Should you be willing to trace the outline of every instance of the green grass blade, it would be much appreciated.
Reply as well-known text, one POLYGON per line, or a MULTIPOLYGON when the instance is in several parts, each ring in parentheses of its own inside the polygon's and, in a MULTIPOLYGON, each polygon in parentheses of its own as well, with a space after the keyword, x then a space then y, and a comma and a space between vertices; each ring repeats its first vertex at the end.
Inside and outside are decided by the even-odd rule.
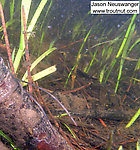
POLYGON ((23 54, 23 49, 18 49, 18 51, 16 55, 15 60, 13 66, 14 64, 14 70, 16 74, 18 67, 20 63, 21 58, 23 54))
POLYGON ((118 58, 121 54, 125 45, 126 42, 128 38, 130 32, 132 28, 132 26, 136 17, 136 14, 134 14, 132 18, 128 28, 125 36, 121 46, 117 54, 116 58, 118 58))
POLYGON ((104 66, 100 73, 100 78, 99 79, 100 83, 102 83, 105 71, 106 65, 104 65, 104 66))
MULTIPOLYGON (((22 13, 21 14, 21 33, 20 42, 20 46, 15 59, 14 66, 15 72, 17 72, 18 67, 22 56, 24 52, 25 45, 24 43, 24 39, 23 28, 24 30, 23 26, 22 13)), ((33 29, 42 11, 44 7, 47 2, 47 0, 42 0, 39 5, 31 21, 27 30, 27 32, 30 34, 27 34, 27 35, 28 40, 30 36, 32 31, 33 31, 33 29)), ((26 17, 26 21, 28 21, 28 17, 31 3, 31 0, 22 0, 22 6, 24 6, 26 17)))
POLYGON ((61 30, 62 31, 57 32, 59 33, 57 34, 59 39, 61 39, 62 36, 65 28, 70 18, 69 17, 67 18, 66 19, 61 30))
POLYGON ((92 26, 91 28, 84 39, 84 40, 81 46, 77 56, 80 54, 83 48, 85 43, 87 40, 87 39, 89 36, 92 30, 92 26))
POLYGON ((121 145, 118 150, 123 150, 123 149, 122 145, 121 145))
POLYGON ((96 48, 94 47, 100 46, 104 44, 110 43, 111 45, 117 41, 118 39, 119 41, 119 37, 114 38, 116 39, 106 41, 99 43, 98 43, 90 48, 96 48))
POLYGON ((84 39, 84 40, 81 46, 79 51, 78 52, 76 62, 69 74, 65 83, 64 87, 66 87, 67 84, 70 77, 72 73, 75 68, 78 68, 78 64, 80 60, 81 56, 81 52, 83 48, 86 41, 87 41, 88 37, 90 34, 92 30, 92 26, 91 28, 84 39))
MULTIPOLYGON (((110 45, 111 45, 117 41, 118 39, 119 41, 119 37, 116 38, 112 40, 107 41, 99 43, 91 47, 92 48, 94 48, 101 45, 105 44, 110 43, 110 45)), ((88 73, 95 59, 96 54, 98 50, 97 48, 96 50, 93 56, 92 55, 92 60, 90 62, 88 68, 84 71, 87 73, 88 73)), ((109 52, 106 58, 107 60, 109 58, 112 52, 113 48, 111 49, 109 48, 108 52, 109 50, 109 52)), ((91 52, 90 51, 90 53, 91 53, 91 52)))
MULTIPOLYGON (((126 43, 128 39, 128 37, 131 31, 132 27, 133 24, 136 17, 136 14, 134 14, 132 18, 126 33, 124 39, 118 52, 115 59, 112 61, 110 70, 109 71, 106 77, 105 82, 107 81, 110 74, 113 68, 117 61, 117 57, 118 59, 121 55, 126 43)), ((116 87, 116 89, 117 89, 117 88, 116 87)))
POLYGON ((134 47, 139 43, 140 43, 140 38, 138 38, 136 42, 131 46, 128 52, 128 55, 134 47))
POLYGON ((84 22, 84 20, 79 20, 79 22, 78 20, 73 28, 72 33, 72 39, 75 39, 81 32, 81 30, 79 29, 81 29, 84 22))
MULTIPOLYGON (((22 0, 21 7, 21 15, 22 13, 22 6, 24 6, 25 13, 26 19, 26 23, 27 23, 30 9, 31 4, 32 0, 22 0)), ((23 20, 21 17, 21 22, 23 20)))
POLYGON ((106 59, 107 61, 109 59, 112 53, 113 49, 113 47, 111 45, 108 49, 106 59))
POLYGON ((40 44, 40 45, 37 51, 37 56, 39 57, 40 56, 40 52, 42 47, 43 40, 45 35, 45 31, 43 31, 41 36, 39 44, 40 44))
MULTIPOLYGON (((42 58, 43 59, 52 52, 58 48, 51 48, 49 49, 45 52, 32 63, 31 66, 30 71, 32 71, 35 66, 40 62, 41 62, 42 58)), ((28 73, 27 72, 27 70, 22 79, 24 81, 27 77, 28 73)))
MULTIPOLYGON (((56 70, 56 66, 54 66, 56 65, 52 66, 39 72, 32 76, 33 81, 36 81, 43 78, 44 77, 55 72, 56 70)), ((24 83, 23 86, 27 85, 27 83, 24 83)), ((24 81, 28 82, 28 79, 24 80, 24 81)))
POLYGON ((49 5, 46 13, 44 17, 44 20, 43 20, 41 25, 40 30, 41 31, 44 24, 46 18, 52 5, 53 1, 54 0, 51 0, 50 4, 49 5))
POLYGON ((77 64, 75 64, 68 75, 68 76, 65 83, 64 88, 65 88, 71 75, 77 64))
MULTIPOLYGON (((68 114, 67 113, 64 113, 62 114, 55 116, 59 118, 66 116, 68 116, 68 114)), ((69 112, 70 114, 72 113, 70 112, 69 112)))
POLYGON ((13 143, 11 139, 3 132, 0 130, 0 136, 1 136, 7 140, 8 142, 13 143))
POLYGON ((124 59, 128 61, 132 61, 135 62, 133 61, 138 62, 139 60, 140 59, 136 59, 128 57, 121 57, 124 59))
POLYGON ((63 123, 65 126, 69 131, 75 139, 77 139, 75 135, 68 125, 64 123, 63 123))
POLYGON ((109 76, 112 71, 112 70, 114 67, 117 61, 116 57, 115 59, 113 59, 112 63, 111 61, 111 66, 105 80, 105 82, 108 80, 109 76))
POLYGON ((130 127, 136 120, 139 116, 140 114, 140 107, 139 109, 129 122, 126 126, 126 128, 130 127))
POLYGON ((14 48, 12 52, 12 62, 14 62, 15 50, 17 49, 14 48))
POLYGON ((14 10, 15 0, 11 1, 13 2, 10 1, 10 14, 11 20, 13 20, 14 12, 14 10))
POLYGON ((28 40, 30 36, 32 31, 33 31, 33 29, 42 11, 44 7, 48 0, 42 0, 39 5, 30 23, 28 27, 27 31, 29 34, 27 36, 28 40))
MULTIPOLYGON (((10 20, 6 22, 6 28, 7 28, 15 22, 15 20, 10 20)), ((3 27, 1 25, 0 29, 0 32, 3 31, 3 27)))
POLYGON ((84 71, 87 73, 88 73, 95 59, 95 57, 97 53, 98 49, 97 48, 93 56, 88 68, 86 68, 88 69, 84 71))
POLYGON ((0 130, 0 136, 2 136, 4 138, 10 143, 11 147, 13 147, 13 149, 17 150, 21 150, 17 148, 16 148, 14 143, 13 142, 5 133, 0 130))
POLYGON ((131 78, 135 81, 140 82, 140 79, 135 78, 131 78))
POLYGON ((137 63, 135 69, 134 68, 135 71, 140 69, 140 58, 139 58, 137 63))
POLYGON ((24 52, 25 44, 24 40, 24 36, 23 32, 24 30, 23 23, 22 10, 22 6, 24 6, 25 14, 26 18, 26 22, 27 24, 29 13, 29 12, 31 4, 31 0, 22 0, 21 7, 21 31, 20 40, 19 49, 17 53, 15 59, 14 64, 15 74, 17 71, 18 67, 20 63, 21 57, 23 56, 24 52))
POLYGON ((39 72, 32 76, 34 82, 35 81, 36 81, 50 74, 55 72, 56 70, 56 65, 52 66, 46 69, 39 72))
POLYGON ((4 7, 5 1, 6 0, 1 0, 2 7, 4 7))
POLYGON ((136 150, 140 150, 140 139, 138 139, 136 146, 136 150))
POLYGON ((101 54, 102 58, 104 56, 106 51, 105 46, 102 51, 102 56, 101 54))
POLYGON ((117 83, 115 89, 115 94, 117 92, 120 80, 122 73, 123 65, 125 61, 126 60, 122 58, 127 57, 127 53, 130 42, 132 38, 132 36, 134 32, 135 28, 135 24, 134 24, 131 29, 129 34, 127 40, 123 49, 123 52, 120 64, 120 68, 118 76, 117 83))
POLYGON ((45 31, 43 31, 41 36, 40 43, 41 45, 42 43, 45 35, 45 31))
POLYGON ((112 130, 109 136, 109 138, 107 142, 107 146, 106 150, 111 150, 112 149, 112 145, 113 135, 114 134, 112 130))
POLYGON ((49 49, 45 52, 39 57, 31 64, 31 69, 30 67, 31 70, 31 72, 33 68, 40 62, 48 55, 52 52, 58 48, 51 48, 49 49))
POLYGON ((116 85, 115 90, 115 94, 117 92, 120 80, 122 72, 123 65, 124 63, 124 59, 121 59, 119 72, 116 85))
POLYGON ((31 5, 32 0, 22 0, 21 7, 21 33, 20 44, 19 48, 23 50, 24 50, 25 44, 24 40, 24 36, 23 32, 24 32, 23 20, 22 11, 22 7, 24 7, 26 21, 26 25, 27 24, 29 13, 31 5))

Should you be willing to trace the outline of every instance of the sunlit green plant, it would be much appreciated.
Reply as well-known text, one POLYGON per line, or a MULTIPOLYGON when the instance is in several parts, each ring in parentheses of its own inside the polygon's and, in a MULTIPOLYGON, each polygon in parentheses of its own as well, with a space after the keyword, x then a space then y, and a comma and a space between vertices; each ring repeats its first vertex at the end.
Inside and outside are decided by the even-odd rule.
MULTIPOLYGON (((121 78, 125 60, 130 61, 137 61, 137 64, 135 70, 138 70, 140 64, 138 59, 132 60, 132 59, 128 57, 133 48, 140 42, 140 39, 137 39, 132 46, 130 44, 132 39, 135 32, 135 26, 134 22, 136 17, 136 15, 133 15, 133 16, 130 23, 124 38, 123 40, 120 35, 114 39, 112 40, 101 42, 98 43, 89 48, 89 53, 92 58, 88 65, 84 68, 84 72, 87 73, 88 73, 93 65, 95 59, 97 64, 97 54, 101 53, 100 56, 101 54, 100 62, 98 62, 100 67, 99 77, 99 79, 100 83, 105 82, 107 81, 114 67, 117 62, 119 63, 119 59, 120 61, 120 67, 116 69, 119 69, 119 71, 116 85, 115 90, 115 92, 117 92, 120 81, 121 78), (120 43, 122 39, 122 42, 115 57, 114 56, 111 58, 112 53, 115 53, 117 48, 120 43), (97 47, 102 46, 104 45, 104 47, 103 49, 99 51, 97 47), (92 53, 91 49, 95 49, 96 47, 96 49, 92 55, 92 53), (108 59, 110 59, 111 63, 109 64, 107 63, 108 59), (115 52, 114 51, 115 49, 115 52)), ((81 53, 81 48, 78 53, 76 62, 74 66, 69 74, 66 82, 65 85, 65 87, 68 81, 68 80, 72 74, 73 71, 74 73, 73 74, 76 74, 76 69, 77 69, 79 61, 80 60, 82 56, 81 53)), ((85 38, 83 41, 84 45, 85 43, 85 38)), ((111 32, 110 30, 109 33, 111 32)), ((83 48, 82 45, 81 47, 83 48)), ((127 23, 128 25, 128 22, 127 23)), ((138 79, 137 80, 138 82, 138 79)))
MULTIPOLYGON (((13 52, 12 56, 14 64, 14 69, 16 73, 20 64, 21 59, 25 52, 25 48, 24 33, 23 20, 22 11, 22 7, 24 7, 26 20, 26 24, 27 24, 29 16, 29 14, 31 7, 32 0, 22 0, 21 5, 21 33, 19 47, 18 53, 17 51, 15 58, 14 56, 15 54, 15 50, 13 50, 13 52)), ((42 11, 44 7, 48 1, 49 0, 41 0, 41 1, 32 18, 27 28, 27 38, 29 39, 34 29, 35 25, 37 22, 38 18, 39 18, 42 11)), ((30 71, 44 58, 48 55, 55 50, 57 49, 55 48, 50 47, 50 48, 34 61, 32 65, 31 63, 31 69, 30 71)), ((56 66, 49 68, 33 76, 33 79, 36 80, 41 78, 47 75, 56 71, 56 66), (40 76, 40 73, 43 73, 43 76, 40 76), (49 71, 51 72, 48 72, 49 71)), ((14 0, 13 0, 13 4, 10 8, 11 12, 11 18, 13 18, 13 12, 14 4, 14 0)), ((52 4, 52 0, 51 0, 51 4, 50 4, 45 17, 47 16, 48 12, 49 11, 52 4)), ((22 79, 25 80, 26 80, 27 76, 27 72, 26 72, 22 79)), ((42 24, 43 26, 43 23, 42 24)))
POLYGON ((136 120, 140 115, 140 107, 139 109, 129 122, 126 126, 126 128, 130 127, 136 120))
MULTIPOLYGON (((136 144, 136 150, 140 150, 140 140, 139 138, 136 144)), ((123 146, 121 145, 118 150, 123 150, 123 146)))
MULTIPOLYGON (((25 44, 24 37, 24 32, 23 21, 22 10, 22 6, 23 6, 25 10, 26 22, 27 24, 29 13, 29 12, 32 0, 22 0, 21 7, 21 33, 20 40, 19 49, 16 55, 14 62, 14 68, 16 73, 19 66, 21 59, 24 53, 25 44)), ((40 4, 37 9, 27 29, 28 36, 28 40, 30 36, 37 21, 37 19, 38 19, 41 12, 47 1, 48 0, 43 1, 43 0, 40 3, 40 4)))
MULTIPOLYGON (((14 14, 15 4, 15 0, 11 0, 9 1, 10 5, 10 18, 7 22, 6 20, 6 28, 8 28, 8 27, 13 25, 13 23, 17 20, 13 18, 14 14)), ((5 4, 7 4, 8 3, 4 0, 1 0, 2 7, 4 8, 5 4), (6 2, 7 3, 5 3, 5 2, 6 2)), ((0 32, 3 31, 3 27, 1 25, 0 30, 0 32)), ((2 35, 2 37, 1 40, 3 37, 2 35)))
POLYGON ((83 43, 82 43, 77 55, 76 62, 69 74, 67 79, 65 83, 65 87, 66 86, 70 77, 73 71, 72 85, 71 88, 75 87, 74 86, 74 83, 76 76, 77 69, 79 64, 79 62, 81 58, 81 53, 86 42, 92 30, 92 26, 91 28, 88 32, 83 41, 83 43))
MULTIPOLYGON (((21 5, 21 32, 20 39, 19 48, 16 54, 16 48, 13 49, 12 58, 14 66, 14 69, 15 73, 16 73, 20 64, 22 57, 25 53, 25 48, 24 33, 23 20, 22 11, 22 7, 24 7, 26 19, 26 25, 29 21, 29 14, 31 7, 32 0, 22 0, 21 5)), ((38 19, 39 18, 44 7, 47 4, 48 0, 41 0, 40 5, 39 3, 38 7, 33 15, 33 16, 28 26, 27 31, 27 35, 28 41, 33 31, 38 19)), ((6 27, 8 27, 12 25, 15 21, 14 16, 14 14, 17 10, 15 10, 15 0, 11 0, 9 1, 10 5, 10 20, 6 22, 6 27)), ((52 47, 52 44, 50 44, 50 48, 35 61, 31 66, 31 70, 44 58, 56 49, 52 47)), ((41 26, 40 30, 42 29, 45 19, 47 16, 50 9, 52 5, 53 0, 51 0, 48 8, 46 12, 46 14, 42 23, 41 26)), ((43 71, 44 75, 44 76, 53 72, 56 71, 56 67, 50 67, 54 69, 46 69, 43 71), (52 70, 49 72, 47 72, 47 70, 52 70)), ((9 3, 4 0, 0 1, 2 2, 3 8, 7 3, 9 3)), ((40 74, 34 76, 34 81, 43 77, 41 75, 40 78, 38 78, 38 76, 40 74)), ((45 33, 44 31, 40 41, 41 43, 43 40, 43 38, 45 33)), ((27 74, 28 73, 25 73, 25 75, 23 77, 24 81, 26 78, 25 78, 27 74)), ((3 29, 3 27, 0 27, 0 33, 3 29)), ((17 8, 18 9, 19 11, 19 8, 17 8)), ((54 43, 53 41, 52 43, 54 43)))
MULTIPOLYGON (((133 16, 130 23, 124 38, 120 47, 114 59, 112 56, 112 58, 111 62, 108 66, 107 60, 111 57, 112 52, 115 53, 117 49, 119 44, 118 44, 122 39, 120 35, 113 40, 106 41, 102 42, 100 42, 91 47, 90 46, 90 52, 89 50, 90 55, 92 58, 88 65, 84 70, 84 72, 88 73, 93 65, 94 60, 98 61, 97 60, 98 57, 97 54, 100 53, 100 61, 98 62, 99 64, 100 69, 99 74, 99 79, 100 83, 105 82, 108 80, 111 73, 112 72, 115 65, 120 59, 120 67, 116 69, 120 69, 119 70, 117 81, 115 89, 115 92, 117 92, 120 81, 122 75, 122 71, 124 66, 124 62, 127 60, 128 61, 137 61, 136 67, 134 71, 138 70, 140 64, 138 59, 135 59, 135 60, 128 57, 129 55, 129 54, 136 45, 137 44, 140 42, 140 38, 139 40, 138 38, 130 48, 130 43, 133 37, 135 30, 135 26, 134 22, 136 17, 136 15, 133 15, 133 16), (99 50, 98 47, 100 46, 104 46, 102 50, 99 50), (95 48, 94 54, 91 50, 91 49, 95 48), (115 52, 114 51, 115 49, 115 52)), ((137 80, 138 82, 138 79, 137 80)))
MULTIPOLYGON (((91 68, 91 67, 92 66, 95 59, 96 59, 96 55, 98 51, 98 48, 99 46, 105 45, 107 48, 104 48, 102 52, 102 57, 104 57, 103 61, 105 60, 106 61, 107 59, 109 59, 110 56, 110 57, 113 50, 112 45, 113 44, 119 40, 119 37, 116 38, 112 40, 108 40, 108 41, 100 42, 101 43, 95 44, 94 46, 90 47, 90 49, 96 48, 96 50, 94 51, 94 54, 92 54, 92 52, 90 50, 89 53, 90 53, 90 55, 92 58, 91 61, 89 62, 88 67, 84 70, 85 73, 88 73, 91 68), (106 44, 109 44, 109 47, 106 46, 106 44), (106 56, 103 56, 106 55, 106 56), (108 48, 108 49, 107 48, 108 48)), ((102 71, 105 69, 105 67, 103 67, 104 69, 101 71, 102 73, 101 73, 102 75, 100 75, 101 78, 103 78, 103 76, 104 74, 102 74, 103 73, 102 71), (102 76, 102 77, 101 76, 102 76)), ((100 65, 103 63, 101 60, 100 65)), ((101 82, 100 83, 101 83, 101 82)))
POLYGON ((82 32, 86 32, 86 29, 82 27, 84 23, 84 19, 77 21, 72 30, 72 39, 76 39, 76 37, 78 37, 82 32))
POLYGON ((19 150, 21 149, 17 148, 15 144, 4 132, 0 130, 0 136, 2 136, 5 140, 9 142, 12 149, 15 150, 19 150))
POLYGON ((105 80, 105 82, 107 81, 109 76, 111 72, 119 57, 122 57, 121 60, 120 64, 120 68, 119 72, 116 86, 115 91, 116 93, 117 91, 120 80, 122 72, 122 68, 123 68, 124 61, 123 57, 125 57, 127 56, 128 49, 132 36, 133 33, 135 28, 135 24, 133 24, 136 17, 136 15, 133 15, 132 19, 127 31, 123 41, 119 50, 117 54, 115 59, 113 59, 113 62, 112 60, 111 65, 110 70, 109 70, 105 80))

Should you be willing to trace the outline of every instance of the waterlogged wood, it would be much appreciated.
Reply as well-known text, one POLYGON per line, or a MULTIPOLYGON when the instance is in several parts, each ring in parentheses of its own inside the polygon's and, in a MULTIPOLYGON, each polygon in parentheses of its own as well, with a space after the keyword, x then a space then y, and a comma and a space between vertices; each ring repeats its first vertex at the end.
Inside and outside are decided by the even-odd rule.
POLYGON ((0 130, 1 130, 10 137, 11 137, 18 147, 22 149, 29 148, 27 149, 40 150, 72 150, 72 148, 68 145, 66 141, 51 124, 40 105, 34 100, 34 102, 31 101, 30 97, 27 92, 23 90, 23 89, 17 81, 11 74, 10 72, 5 65, 2 58, 0 56, 0 130))

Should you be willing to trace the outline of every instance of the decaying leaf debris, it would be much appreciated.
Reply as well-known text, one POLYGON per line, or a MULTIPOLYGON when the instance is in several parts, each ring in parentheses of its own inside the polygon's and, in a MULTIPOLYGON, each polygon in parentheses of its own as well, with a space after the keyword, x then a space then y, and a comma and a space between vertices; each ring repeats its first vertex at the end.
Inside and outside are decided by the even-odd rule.
POLYGON ((32 102, 29 95, 28 94, 20 85, 17 80, 13 77, 8 69, 5 65, 3 60, 0 56, 0 130, 1 130, 10 137, 12 138, 12 139, 16 144, 19 148, 24 149, 26 148, 36 150, 34 149, 45 150, 56 150, 54 149, 61 150, 72 150, 72 148, 68 145, 66 141, 54 128, 49 121, 44 113, 43 109, 37 103, 36 101, 32 102))

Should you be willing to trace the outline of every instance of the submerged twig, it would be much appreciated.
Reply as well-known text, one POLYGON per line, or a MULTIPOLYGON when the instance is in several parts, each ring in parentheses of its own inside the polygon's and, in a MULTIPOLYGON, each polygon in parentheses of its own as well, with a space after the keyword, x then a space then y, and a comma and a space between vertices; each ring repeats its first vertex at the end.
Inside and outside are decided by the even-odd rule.
MULTIPOLYGON (((132 79, 126 91, 128 93, 129 92, 132 85, 133 80, 132 79)), ((120 103, 121 105, 121 108, 127 96, 127 94, 125 94, 124 97, 120 103)))
POLYGON ((2 5, 0 0, 0 11, 1 17, 3 28, 4 35, 5 39, 6 46, 9 59, 11 70, 14 77, 15 75, 12 59, 11 52, 10 48, 9 43, 7 32, 5 22, 3 10, 2 5))
POLYGON ((85 88, 91 85, 93 82, 89 82, 89 83, 78 88, 72 90, 61 92, 64 94, 76 92, 85 88))
MULTIPOLYGON (((48 112, 50 116, 53 120, 56 126, 59 130, 59 131, 63 136, 70 146, 74 149, 74 148, 70 141, 63 131, 61 127, 59 125, 55 118, 52 114, 50 110, 47 106, 45 102, 44 101, 43 97, 42 97, 38 88, 36 86, 36 90, 38 94, 38 99, 39 97, 40 101, 46 109, 48 112)), ((39 84, 35 85, 38 86, 38 85, 39 84)))
MULTIPOLYGON (((23 19, 24 33, 25 47, 25 51, 27 64, 28 78, 28 82, 31 83, 32 83, 32 79, 30 69, 31 66, 29 56, 28 42, 27 37, 26 24, 26 20, 25 15, 24 6, 22 6, 22 13, 23 19)), ((33 85, 29 84, 29 92, 31 95, 32 91, 32 86, 33 85)))
POLYGON ((77 125, 77 124, 74 120, 73 118, 68 111, 60 101, 53 95, 47 91, 40 87, 32 84, 25 81, 20 80, 22 81, 21 82, 27 83, 32 85, 33 87, 37 87, 38 88, 49 95, 55 100, 59 103, 59 104, 65 111, 71 119, 76 127, 77 125))
POLYGON ((51 149, 56 150, 60 149, 65 150, 65 149, 69 150, 73 149, 59 133, 51 124, 46 115, 43 109, 39 103, 29 94, 25 91, 23 89, 23 93, 22 94, 18 81, 20 80, 16 80, 9 71, 7 65, 6 67, 3 60, 0 56, 0 96, 1 100, 0 111, 0 121, 3 122, 0 126, 0 127, 4 133, 5 132, 12 137, 13 140, 19 148, 24 149, 28 148, 31 149, 45 150, 51 149))

